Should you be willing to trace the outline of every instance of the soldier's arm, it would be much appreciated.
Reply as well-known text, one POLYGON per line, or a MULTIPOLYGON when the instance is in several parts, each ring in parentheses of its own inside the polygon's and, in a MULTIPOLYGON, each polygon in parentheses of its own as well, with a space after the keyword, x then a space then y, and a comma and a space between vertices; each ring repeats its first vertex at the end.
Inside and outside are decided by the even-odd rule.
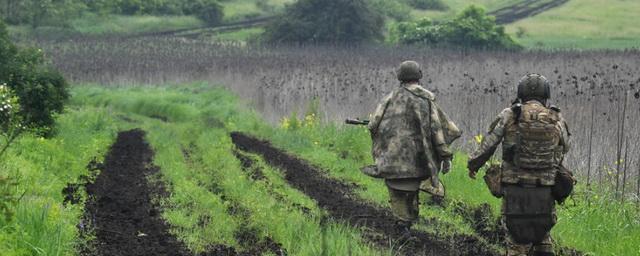
POLYGON ((495 152, 497 148, 504 138, 506 126, 509 119, 509 117, 513 113, 509 110, 505 110, 500 114, 492 124, 487 135, 483 137, 479 147, 471 156, 468 162, 468 168, 471 173, 475 174, 491 157, 495 152))
POLYGON ((377 133, 379 125, 383 118, 387 107, 390 100, 393 95, 393 92, 385 96, 377 107, 375 111, 371 117, 368 126, 369 131, 373 135, 377 133))
POLYGON ((571 135, 568 124, 567 123, 565 119, 561 116, 560 121, 562 125, 562 133, 561 144, 563 147, 563 152, 565 155, 569 151, 571 147, 571 143, 570 139, 571 135))

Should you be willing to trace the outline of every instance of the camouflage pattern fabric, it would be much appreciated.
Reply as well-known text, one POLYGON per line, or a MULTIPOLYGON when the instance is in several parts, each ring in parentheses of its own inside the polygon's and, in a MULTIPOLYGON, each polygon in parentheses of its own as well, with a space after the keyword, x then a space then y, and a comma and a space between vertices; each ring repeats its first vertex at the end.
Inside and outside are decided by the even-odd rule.
MULTIPOLYGON (((512 108, 507 108, 501 112, 495 121, 491 125, 488 135, 484 137, 478 150, 473 153, 468 163, 468 169, 476 172, 486 163, 495 152, 498 146, 502 143, 503 154, 502 173, 502 182, 510 184, 527 183, 538 183, 541 185, 553 186, 555 181, 555 170, 548 171, 532 170, 518 168, 514 160, 514 149, 518 140, 518 126, 516 122, 515 114, 512 108)), ((556 153, 555 157, 558 164, 562 163, 563 157, 568 151, 570 147, 569 140, 569 134, 566 122, 558 110, 548 109, 548 112, 557 123, 561 134, 557 145, 553 145, 556 153)), ((530 105, 539 108, 547 108, 537 101, 530 101, 524 104, 525 106, 530 105)))
MULTIPOLYGON (((548 232, 543 241, 537 244, 519 244, 515 242, 513 238, 509 235, 506 229, 506 225, 504 221, 505 204, 503 202, 502 207, 503 218, 502 221, 502 228, 506 235, 506 256, 526 256, 530 255, 529 252, 548 253, 552 254, 554 252, 552 238, 548 232)), ((557 216, 555 206, 552 211, 553 218, 554 222, 557 221, 557 216)))
POLYGON ((395 217, 400 220, 407 222, 413 222, 417 220, 419 216, 418 199, 418 190, 413 191, 409 191, 399 190, 389 187, 388 188, 390 199, 390 203, 392 212, 395 217))
MULTIPOLYGON (((503 156, 501 169, 501 184, 524 184, 540 186, 554 186, 556 170, 562 163, 564 156, 570 149, 570 134, 566 122, 557 108, 547 108, 540 102, 534 100, 524 103, 522 114, 533 113, 542 113, 549 116, 542 116, 546 120, 552 120, 552 123, 556 124, 560 134, 556 145, 547 145, 546 141, 539 144, 543 147, 553 146, 554 148, 534 148, 535 152, 529 156, 524 155, 526 161, 530 161, 527 165, 536 165, 534 155, 540 152, 548 152, 553 151, 553 158, 542 157, 540 161, 552 161, 556 168, 544 169, 540 170, 519 168, 518 157, 522 160, 522 156, 517 156, 518 152, 515 148, 518 142, 522 142, 522 137, 518 133, 522 131, 518 123, 524 119, 516 120, 516 115, 513 108, 508 108, 502 111, 490 127, 488 135, 484 137, 478 150, 472 154, 468 163, 469 171, 475 173, 488 161, 495 152, 498 146, 502 144, 503 156)), ((507 255, 529 255, 530 250, 545 255, 553 255, 552 238, 548 233, 540 244, 518 244, 507 234, 507 255)), ((555 206, 552 210, 553 222, 555 223, 556 219, 555 206)), ((503 222, 505 219, 505 204, 503 199, 503 222)), ((540 166, 548 166, 547 163, 541 163, 540 166)))
POLYGON ((417 178, 424 179, 439 171, 442 161, 452 157, 452 152, 448 145, 460 136, 461 132, 435 103, 435 95, 416 83, 409 84, 405 83, 387 95, 378 106, 368 126, 371 133, 373 144, 372 154, 381 177, 388 179, 417 178))

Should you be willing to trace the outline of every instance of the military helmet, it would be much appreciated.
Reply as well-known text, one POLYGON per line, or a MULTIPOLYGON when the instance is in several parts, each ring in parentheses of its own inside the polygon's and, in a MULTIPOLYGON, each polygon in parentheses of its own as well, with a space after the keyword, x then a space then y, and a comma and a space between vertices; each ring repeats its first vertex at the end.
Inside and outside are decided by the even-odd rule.
POLYGON ((517 89, 517 96, 519 99, 526 100, 534 99, 545 100, 549 99, 551 96, 550 88, 550 84, 546 77, 539 74, 532 73, 525 76, 521 78, 518 84, 517 89))
POLYGON ((413 61, 406 61, 402 63, 401 64, 397 71, 397 79, 403 82, 414 81, 420 80, 423 76, 420 65, 417 62, 413 61))

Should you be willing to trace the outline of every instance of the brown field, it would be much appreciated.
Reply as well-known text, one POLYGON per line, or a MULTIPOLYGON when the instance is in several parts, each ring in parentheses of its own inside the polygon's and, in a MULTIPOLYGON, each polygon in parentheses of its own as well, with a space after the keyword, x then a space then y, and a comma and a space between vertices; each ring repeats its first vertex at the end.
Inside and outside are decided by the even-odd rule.
POLYGON ((437 94, 439 103, 466 132, 458 146, 467 150, 475 148, 474 136, 483 133, 501 109, 509 106, 515 95, 515 85, 519 78, 529 72, 541 73, 549 78, 553 87, 552 104, 559 106, 569 122, 573 138, 573 149, 569 156, 568 165, 591 183, 606 184, 619 190, 627 183, 627 191, 633 190, 639 170, 640 144, 640 51, 530 52, 488 52, 429 49, 369 47, 351 48, 325 47, 292 47, 269 48, 223 45, 185 39, 150 38, 120 39, 91 39, 60 42, 39 42, 57 66, 74 83, 98 83, 108 85, 151 85, 203 81, 224 85, 238 94, 271 121, 276 122, 295 111, 301 114, 313 99, 317 99, 326 121, 339 121, 347 117, 366 117, 385 93, 398 84, 394 75, 395 66, 403 60, 414 59, 424 64, 424 86, 437 94))

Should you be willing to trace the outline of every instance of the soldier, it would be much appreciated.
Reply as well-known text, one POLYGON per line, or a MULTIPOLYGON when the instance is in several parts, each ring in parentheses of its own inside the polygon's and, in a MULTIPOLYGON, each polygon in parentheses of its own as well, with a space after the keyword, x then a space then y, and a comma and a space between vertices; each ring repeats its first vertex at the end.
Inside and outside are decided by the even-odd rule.
POLYGON ((435 103, 435 95, 421 86, 419 81, 423 77, 419 64, 413 61, 406 61, 401 64, 397 72, 397 76, 400 81, 400 85, 387 95, 378 106, 368 127, 371 133, 373 144, 373 156, 375 160, 375 177, 384 178, 389 191, 391 208, 393 213, 398 220, 397 225, 398 230, 406 234, 413 223, 418 217, 418 195, 421 182, 441 171, 445 173, 451 169, 452 152, 448 146, 462 134, 435 103))
POLYGON ((468 163, 469 176, 474 179, 478 171, 492 156, 500 143, 502 143, 502 165, 497 171, 489 170, 485 179, 493 194, 503 198, 502 209, 502 218, 507 234, 507 255, 554 255, 550 231, 556 222, 555 207, 555 200, 562 201, 568 194, 556 196, 554 185, 566 184, 561 181, 557 182, 557 178, 561 178, 568 171, 562 165, 564 156, 569 150, 569 133, 567 125, 558 108, 547 106, 547 101, 550 97, 550 84, 544 76, 537 74, 528 74, 521 79, 517 88, 517 99, 513 106, 502 111, 490 127, 488 135, 484 137, 478 150, 473 153, 468 163))

